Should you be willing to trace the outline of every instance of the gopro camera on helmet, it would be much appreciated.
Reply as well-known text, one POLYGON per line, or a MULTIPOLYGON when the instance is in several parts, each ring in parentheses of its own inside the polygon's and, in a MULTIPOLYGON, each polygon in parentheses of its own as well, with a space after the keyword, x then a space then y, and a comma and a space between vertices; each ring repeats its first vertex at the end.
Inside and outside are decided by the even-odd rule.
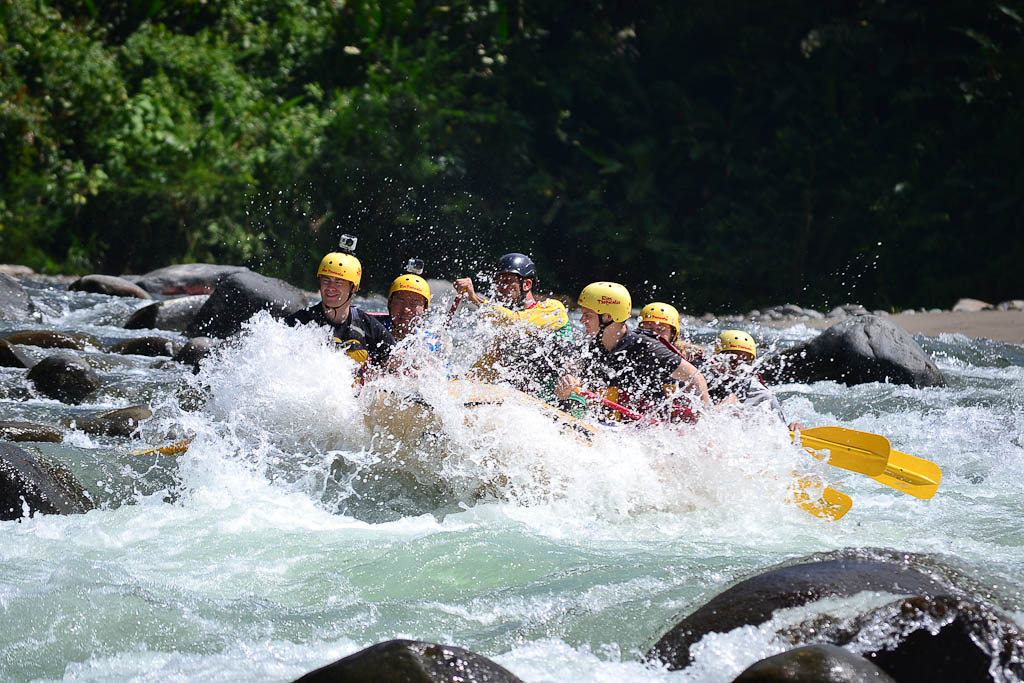
POLYGON ((424 271, 424 262, 422 259, 410 258, 405 267, 405 271, 410 274, 421 275, 424 271))
POLYGON ((344 234, 340 236, 339 247, 343 252, 352 253, 355 251, 358 239, 355 235, 344 234))

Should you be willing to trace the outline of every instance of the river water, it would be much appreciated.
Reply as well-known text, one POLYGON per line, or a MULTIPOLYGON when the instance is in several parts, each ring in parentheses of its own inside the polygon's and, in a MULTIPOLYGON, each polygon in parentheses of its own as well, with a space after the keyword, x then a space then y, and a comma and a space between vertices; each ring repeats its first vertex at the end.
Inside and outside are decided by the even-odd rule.
MULTIPOLYGON (((845 547, 922 553, 967 572, 1019 624, 1024 624, 1024 501, 1019 490, 1024 452, 1024 347, 957 336, 917 337, 947 377, 949 387, 922 389, 880 384, 846 387, 829 382, 778 387, 787 417, 809 426, 835 424, 889 436, 894 448, 939 463, 944 479, 933 500, 917 500, 860 475, 824 466, 791 444, 787 433, 765 415, 714 416, 686 432, 609 430, 591 444, 567 436, 533 410, 465 407, 446 392, 444 374, 465 366, 479 345, 471 335, 457 336, 446 369, 391 383, 430 399, 446 428, 443 436, 408 445, 367 428, 368 400, 353 395, 350 361, 326 346, 320 334, 258 317, 198 375, 167 360, 84 351, 105 382, 93 403, 72 407, 33 394, 23 370, 0 369, 2 417, 54 424, 68 415, 145 403, 157 413, 133 440, 96 437, 72 430, 61 444, 21 444, 70 467, 98 505, 84 516, 41 516, 0 526, 0 681, 284 681, 385 639, 408 638, 459 645, 492 658, 526 681, 729 681, 752 662, 791 647, 775 637, 779 619, 801 620, 811 610, 853 613, 881 597, 867 594, 778 616, 769 628, 750 627, 707 637, 694 650, 694 665, 676 673, 641 663, 641 654, 682 617, 736 581, 784 561, 845 547), (785 501, 792 470, 816 476, 853 497, 853 509, 836 523, 818 519, 785 501), (132 449, 193 438, 182 456, 133 456, 132 449)), ((45 315, 43 324, 0 322, 0 333, 42 328, 83 332, 105 344, 154 332, 120 327, 141 302, 35 284, 32 296, 45 315)), ((781 330, 750 328, 764 348, 808 339, 818 332, 799 326, 781 330)), ((715 329, 689 328, 698 342, 712 339, 715 329)), ((48 351, 22 347, 38 359, 48 351)))

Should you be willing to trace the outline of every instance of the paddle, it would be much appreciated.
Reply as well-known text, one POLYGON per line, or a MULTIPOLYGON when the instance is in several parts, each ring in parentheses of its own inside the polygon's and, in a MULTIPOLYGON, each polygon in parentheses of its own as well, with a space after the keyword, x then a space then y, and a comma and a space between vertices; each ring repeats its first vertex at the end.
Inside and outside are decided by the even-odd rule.
POLYGON ((640 414, 596 393, 580 389, 576 389, 576 393, 590 400, 597 400, 604 406, 618 412, 624 416, 636 421, 649 425, 658 425, 663 423, 653 418, 640 414))
POLYGON ((166 455, 177 455, 186 451, 191 443, 190 439, 158 447, 146 449, 133 450, 132 455, 137 456, 161 454, 166 455))
POLYGON ((890 442, 883 436, 841 427, 830 426, 805 429, 799 432, 789 432, 795 441, 799 438, 800 445, 818 458, 817 451, 828 451, 829 457, 826 463, 833 466, 867 475, 871 477, 876 477, 884 473, 890 456, 890 442))
MULTIPOLYGON (((883 436, 841 427, 819 427, 800 431, 801 445, 812 454, 820 450, 827 450, 830 454, 828 464, 866 475, 887 486, 921 499, 928 499, 934 496, 941 481, 942 471, 936 463, 892 449, 887 439, 883 436)), ((791 436, 796 440, 796 433, 791 431, 791 436)))
POLYGON ((891 449, 889 460, 885 470, 882 474, 871 478, 879 482, 920 499, 929 499, 934 496, 941 481, 942 473, 938 465, 933 462, 908 454, 891 449))
POLYGON ((852 500, 849 495, 830 487, 825 487, 819 499, 812 500, 805 489, 813 486, 814 482, 806 478, 800 478, 790 487, 791 495, 790 499, 802 509, 817 517, 834 521, 843 517, 852 506, 852 500))

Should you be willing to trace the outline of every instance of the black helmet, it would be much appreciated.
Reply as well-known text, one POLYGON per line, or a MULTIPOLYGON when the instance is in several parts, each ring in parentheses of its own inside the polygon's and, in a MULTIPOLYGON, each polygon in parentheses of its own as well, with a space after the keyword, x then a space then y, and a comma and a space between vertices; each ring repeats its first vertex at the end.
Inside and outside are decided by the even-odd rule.
POLYGON ((536 284, 537 280, 535 263, 527 256, 520 253, 509 253, 502 256, 497 263, 496 273, 513 273, 518 275, 523 278, 531 279, 536 284))

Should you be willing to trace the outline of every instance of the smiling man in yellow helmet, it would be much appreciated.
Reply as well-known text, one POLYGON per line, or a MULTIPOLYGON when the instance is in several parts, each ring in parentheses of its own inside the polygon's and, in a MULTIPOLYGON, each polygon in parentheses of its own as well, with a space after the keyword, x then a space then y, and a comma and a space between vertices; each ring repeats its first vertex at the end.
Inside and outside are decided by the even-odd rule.
MULTIPOLYGON (((756 373, 753 363, 757 355, 756 343, 751 335, 741 330, 725 330, 719 334, 714 347, 714 356, 702 366, 702 370, 707 375, 709 392, 714 401, 722 405, 739 404, 748 408, 764 404, 785 424, 786 420, 780 403, 775 395, 756 373)), ((790 430, 803 429, 801 424, 795 422, 787 424, 790 430)))
POLYGON ((362 270, 359 260, 352 253, 332 252, 324 256, 317 271, 321 301, 284 318, 284 322, 291 326, 314 323, 318 325, 331 327, 334 341, 351 357, 363 366, 369 360, 378 367, 385 363, 395 342, 392 336, 382 324, 351 303, 351 298, 358 289, 361 280, 362 270))
POLYGON ((607 387, 617 387, 619 403, 641 413, 664 413, 671 408, 664 392, 665 385, 678 383, 706 404, 710 403, 705 380, 695 367, 658 339, 629 329, 625 323, 631 315, 631 298, 627 289, 620 284, 612 282, 595 282, 586 286, 579 295, 578 302, 589 345, 577 367, 564 373, 556 385, 556 396, 564 399, 577 387, 589 385, 591 390, 607 387))

